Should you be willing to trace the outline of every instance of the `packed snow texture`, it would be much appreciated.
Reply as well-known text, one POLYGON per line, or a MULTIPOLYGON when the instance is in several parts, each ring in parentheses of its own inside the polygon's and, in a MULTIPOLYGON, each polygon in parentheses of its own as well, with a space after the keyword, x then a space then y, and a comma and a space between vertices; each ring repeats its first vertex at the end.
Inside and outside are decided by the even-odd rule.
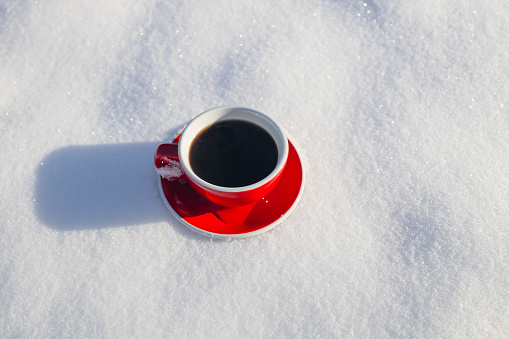
POLYGON ((4 0, 0 2, 0 200, 0 337, 5 338, 30 337, 261 338, 416 338, 509 338, 509 4, 506 0, 474 1, 395 0, 241 1, 62 1, 4 0), (260 109, 285 126, 302 157, 306 173, 306 189, 294 213, 269 233, 243 240, 219 241, 207 239, 186 228, 166 209, 158 190, 152 157, 157 144, 170 141, 192 117, 212 107, 237 104, 260 109))
POLYGON ((168 166, 164 166, 159 168, 156 168, 156 172, 162 177, 170 181, 180 177, 183 175, 182 169, 179 162, 177 161, 166 158, 166 160, 169 164, 168 166))

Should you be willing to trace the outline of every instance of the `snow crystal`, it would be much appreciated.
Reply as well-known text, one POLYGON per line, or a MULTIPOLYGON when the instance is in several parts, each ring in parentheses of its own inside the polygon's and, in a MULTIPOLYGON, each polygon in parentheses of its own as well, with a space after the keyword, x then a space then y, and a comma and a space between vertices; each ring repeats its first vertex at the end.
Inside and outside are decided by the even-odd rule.
MULTIPOLYGON (((0 333, 2 338, 32 337, 183 338, 509 338, 509 156, 509 7, 506 0, 477 1, 325 0, 303 1, 159 1, 74 1, 0 1, 0 333), (153 160, 156 145, 172 140, 195 115, 220 105, 249 105, 274 117, 286 129, 300 152, 306 171, 306 184, 300 203, 283 223, 261 236, 228 242, 210 240, 189 230, 167 210, 159 191, 153 160)), ((177 175, 176 166, 164 170, 177 175)))
POLYGON ((156 168, 156 172, 162 177, 168 180, 174 180, 177 178, 181 177, 183 174, 181 166, 179 162, 171 159, 166 158, 170 165, 159 168, 156 168))

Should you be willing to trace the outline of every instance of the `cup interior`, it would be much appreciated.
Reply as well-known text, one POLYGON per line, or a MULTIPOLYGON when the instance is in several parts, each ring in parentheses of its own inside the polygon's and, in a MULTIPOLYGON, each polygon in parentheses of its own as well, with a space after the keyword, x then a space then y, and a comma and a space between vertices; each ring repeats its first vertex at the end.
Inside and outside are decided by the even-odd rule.
POLYGON ((277 122, 264 114, 251 108, 229 106, 211 109, 202 113, 192 120, 186 127, 182 133, 179 143, 179 158, 184 171, 196 183, 208 188, 225 192, 237 192, 249 190, 262 186, 266 183, 271 181, 284 167, 288 156, 288 140, 284 132, 277 122), (189 156, 192 143, 198 134, 208 127, 214 124, 226 120, 240 120, 250 122, 255 124, 262 128, 270 134, 274 140, 276 144, 278 152, 278 158, 276 166, 268 176, 256 183, 247 186, 237 187, 224 187, 215 185, 204 180, 195 173, 190 164, 189 156))

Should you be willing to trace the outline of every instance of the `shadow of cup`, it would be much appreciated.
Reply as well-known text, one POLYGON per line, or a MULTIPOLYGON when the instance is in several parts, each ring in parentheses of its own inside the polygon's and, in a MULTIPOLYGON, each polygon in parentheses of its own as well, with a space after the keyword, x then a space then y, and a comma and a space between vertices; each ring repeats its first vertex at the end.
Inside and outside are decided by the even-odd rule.
POLYGON ((54 151, 45 157, 36 174, 36 183, 35 194, 37 215, 47 226, 61 230, 97 229, 109 227, 136 225, 166 220, 168 216, 166 209, 162 203, 157 184, 153 161, 154 153, 158 143, 130 143, 126 144, 92 145, 84 146, 69 146, 54 151))

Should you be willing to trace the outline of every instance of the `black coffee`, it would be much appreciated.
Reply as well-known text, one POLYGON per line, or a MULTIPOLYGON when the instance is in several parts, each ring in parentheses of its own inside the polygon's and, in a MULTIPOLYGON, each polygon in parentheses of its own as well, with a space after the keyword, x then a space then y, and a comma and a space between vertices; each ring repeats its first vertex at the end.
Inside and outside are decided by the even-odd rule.
POLYGON ((277 146, 271 135, 260 127, 252 123, 240 120, 226 120, 214 124, 200 132, 192 143, 190 151, 190 164, 193 170, 199 177, 208 182, 222 187, 237 187, 246 186, 258 182, 270 174, 277 164, 278 156, 277 146))

